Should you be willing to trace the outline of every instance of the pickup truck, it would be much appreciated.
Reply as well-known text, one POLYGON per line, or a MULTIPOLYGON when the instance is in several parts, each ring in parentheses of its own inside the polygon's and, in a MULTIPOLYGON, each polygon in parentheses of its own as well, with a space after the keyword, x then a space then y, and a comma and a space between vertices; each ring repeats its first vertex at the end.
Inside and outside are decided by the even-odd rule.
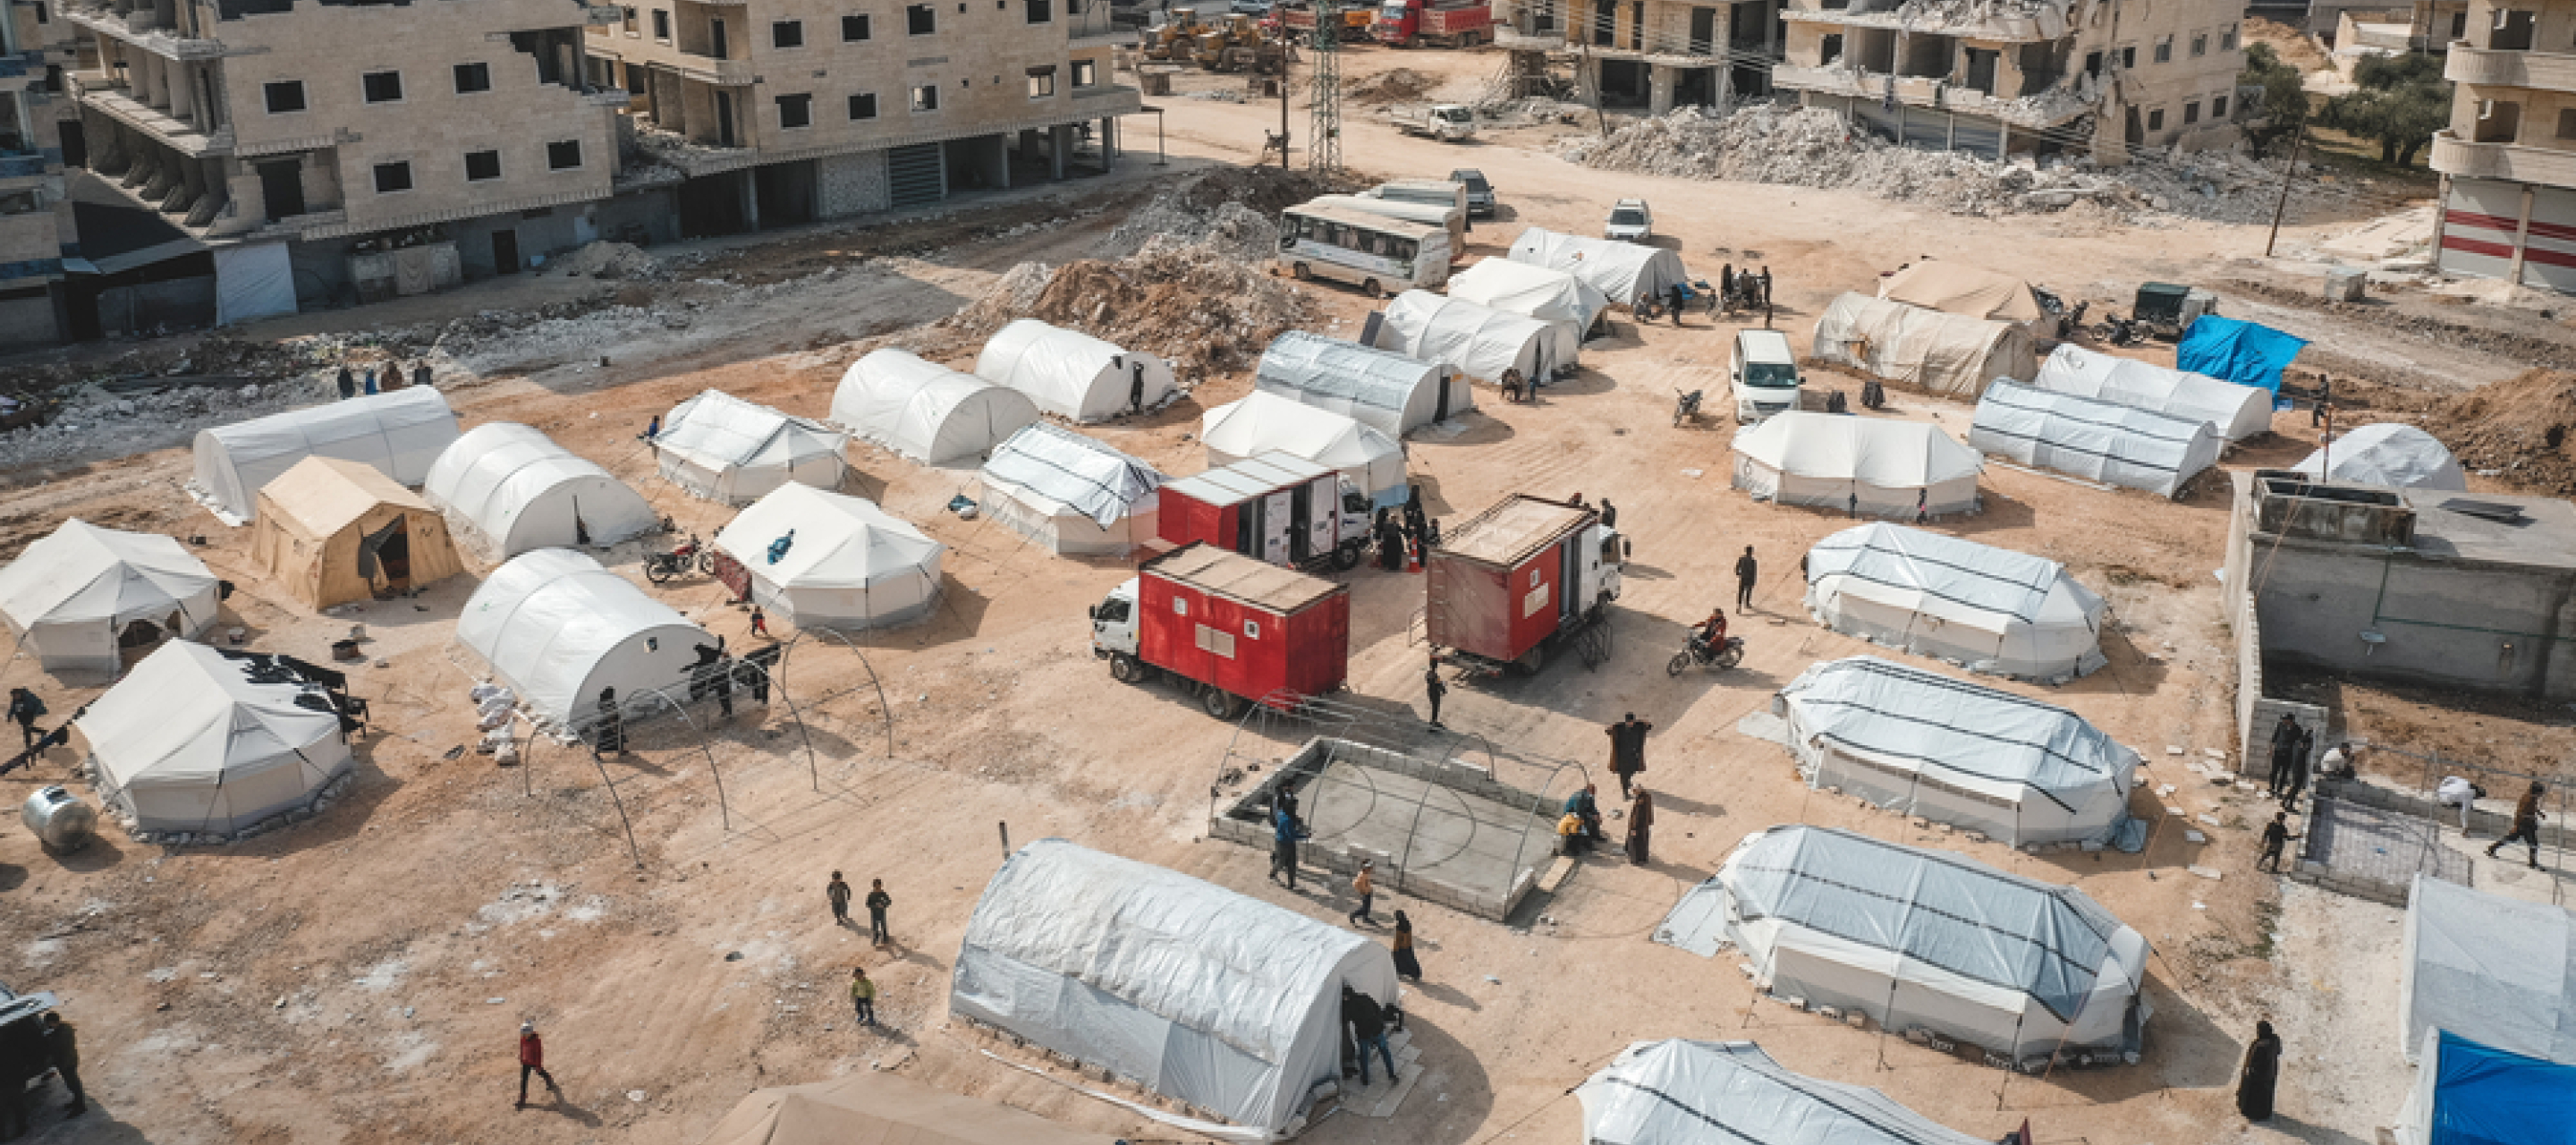
POLYGON ((1384 0, 1375 22, 1374 35, 1379 42, 1402 48, 1423 44, 1452 48, 1472 48, 1490 37, 1493 20, 1488 0, 1384 0))
POLYGON ((1455 142, 1472 137, 1477 130, 1473 109, 1461 104, 1436 104, 1423 107, 1391 110, 1388 114, 1389 121, 1403 134, 1432 138, 1447 142, 1455 142))

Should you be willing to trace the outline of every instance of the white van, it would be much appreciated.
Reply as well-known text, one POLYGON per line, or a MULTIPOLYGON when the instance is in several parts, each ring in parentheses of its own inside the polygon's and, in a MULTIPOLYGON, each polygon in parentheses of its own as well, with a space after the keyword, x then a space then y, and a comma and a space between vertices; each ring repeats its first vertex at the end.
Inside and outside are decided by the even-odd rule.
POLYGON ((1734 340, 1729 373, 1738 424, 1754 425, 1776 414, 1801 409, 1801 382, 1793 349, 1785 333, 1768 329, 1748 329, 1739 331, 1734 340))

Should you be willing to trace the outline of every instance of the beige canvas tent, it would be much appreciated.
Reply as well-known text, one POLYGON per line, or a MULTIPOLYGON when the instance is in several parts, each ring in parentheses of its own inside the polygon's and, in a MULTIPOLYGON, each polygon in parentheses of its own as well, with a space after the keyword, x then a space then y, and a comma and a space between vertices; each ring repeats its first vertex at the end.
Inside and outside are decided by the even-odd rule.
POLYGON ((2018 324, 2036 332, 2046 313, 2025 281, 1958 263, 1925 260, 1895 273, 1883 281, 1878 297, 1951 314, 2018 324))
POLYGON ((1957 315, 1856 293, 1844 293, 1832 301, 1817 322, 1813 337, 1813 354, 1827 363, 1851 367, 1893 382, 1919 387, 1933 394, 1975 400, 1994 378, 2030 379, 2036 367, 2031 332, 2016 324, 1957 315))
POLYGON ((748 1095, 702 1139, 702 1145, 846 1145, 857 1142, 914 1145, 1112 1145, 1110 1136, 1078 1132, 1011 1107, 950 1094, 895 1074, 868 1071, 822 1082, 759 1089, 748 1095))
POLYGON ((312 456, 296 464, 260 490, 252 560, 293 599, 315 609, 407 591, 464 571, 442 516, 419 497, 364 463, 312 456))

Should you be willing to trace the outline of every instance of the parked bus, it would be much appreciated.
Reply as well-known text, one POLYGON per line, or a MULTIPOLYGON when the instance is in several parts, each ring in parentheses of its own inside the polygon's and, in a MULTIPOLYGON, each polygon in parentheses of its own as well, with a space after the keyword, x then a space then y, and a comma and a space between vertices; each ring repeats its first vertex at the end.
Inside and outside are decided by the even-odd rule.
POLYGON ((1448 232, 1452 263, 1466 256, 1465 246, 1470 228, 1465 211, 1425 203, 1350 195, 1326 195, 1311 201, 1310 205, 1337 207, 1428 225, 1439 225, 1448 232))
POLYGON ((1450 261, 1449 236, 1445 227, 1417 223, 1337 206, 1308 203, 1283 211, 1278 264, 1300 280, 1322 278, 1357 285, 1372 297, 1383 297, 1410 288, 1436 288, 1446 283, 1450 261))

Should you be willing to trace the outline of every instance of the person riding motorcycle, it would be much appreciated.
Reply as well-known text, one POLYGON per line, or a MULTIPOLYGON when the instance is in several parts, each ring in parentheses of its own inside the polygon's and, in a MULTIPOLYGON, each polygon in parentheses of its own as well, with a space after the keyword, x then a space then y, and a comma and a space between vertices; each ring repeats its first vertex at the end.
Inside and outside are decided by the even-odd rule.
POLYGON ((1717 608, 1695 629, 1692 641, 1695 649, 1711 654, 1724 649, 1728 625, 1727 619, 1721 608, 1717 608))

